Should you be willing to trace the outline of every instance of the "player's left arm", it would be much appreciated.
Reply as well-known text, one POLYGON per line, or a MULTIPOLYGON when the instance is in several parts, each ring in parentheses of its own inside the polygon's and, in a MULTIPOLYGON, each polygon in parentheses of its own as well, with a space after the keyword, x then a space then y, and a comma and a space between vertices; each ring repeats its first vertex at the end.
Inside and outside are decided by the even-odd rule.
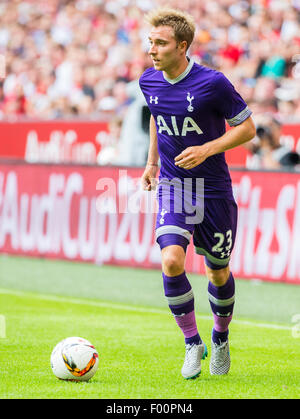
POLYGON ((227 151, 251 140, 256 135, 256 129, 253 120, 250 115, 245 121, 235 126, 220 137, 216 139, 199 146, 194 146, 186 148, 184 151, 175 158, 175 165, 188 170, 193 168, 204 162, 209 157, 227 151))

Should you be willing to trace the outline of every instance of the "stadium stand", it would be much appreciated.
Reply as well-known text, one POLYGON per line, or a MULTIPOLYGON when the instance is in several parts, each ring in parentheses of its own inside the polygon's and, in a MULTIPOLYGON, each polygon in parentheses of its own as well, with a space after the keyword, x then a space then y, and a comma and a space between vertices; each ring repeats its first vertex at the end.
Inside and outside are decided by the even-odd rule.
MULTIPOLYGON (((158 0, 56 0, 40 1, 38 7, 33 0, 3 0, 0 5, 1 26, 0 31, 0 54, 5 57, 6 73, 0 84, 0 118, 4 120, 12 117, 49 120, 74 118, 97 120, 113 118, 116 123, 123 121, 130 104, 135 100, 129 92, 128 86, 138 78, 145 68, 152 65, 148 56, 147 29, 143 21, 143 13, 165 2, 158 0)), ((195 61, 219 69, 231 80, 256 115, 268 113, 280 123, 300 122, 300 0, 223 0, 204 2, 185 0, 184 5, 186 10, 193 13, 197 24, 196 38, 189 53, 195 61)), ((180 8, 181 0, 169 0, 169 5, 180 8)), ((268 168, 268 158, 263 165, 268 168)))

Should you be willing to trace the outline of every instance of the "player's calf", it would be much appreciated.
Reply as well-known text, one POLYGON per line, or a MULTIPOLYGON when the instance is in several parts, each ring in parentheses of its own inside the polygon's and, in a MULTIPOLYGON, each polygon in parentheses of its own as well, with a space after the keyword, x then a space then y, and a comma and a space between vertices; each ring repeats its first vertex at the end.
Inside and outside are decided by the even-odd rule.
POLYGON ((194 308, 194 296, 192 288, 184 272, 178 276, 170 277, 163 273, 163 281, 165 293, 169 307, 174 317, 177 324, 181 330, 185 338, 186 352, 184 364, 182 368, 182 374, 185 379, 194 378, 200 374, 201 370, 201 360, 206 353, 207 355, 206 347, 203 343, 198 332, 194 308))

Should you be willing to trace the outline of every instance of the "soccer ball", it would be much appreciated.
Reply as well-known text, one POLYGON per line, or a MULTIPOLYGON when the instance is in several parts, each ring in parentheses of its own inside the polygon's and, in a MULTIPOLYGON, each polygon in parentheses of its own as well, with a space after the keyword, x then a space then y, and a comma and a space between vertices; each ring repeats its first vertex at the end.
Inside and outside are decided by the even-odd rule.
POLYGON ((82 381, 87 381, 94 376, 98 368, 99 358, 98 353, 94 346, 87 340, 79 337, 68 337, 57 344, 52 352, 50 361, 52 370, 56 377, 63 380, 82 381))

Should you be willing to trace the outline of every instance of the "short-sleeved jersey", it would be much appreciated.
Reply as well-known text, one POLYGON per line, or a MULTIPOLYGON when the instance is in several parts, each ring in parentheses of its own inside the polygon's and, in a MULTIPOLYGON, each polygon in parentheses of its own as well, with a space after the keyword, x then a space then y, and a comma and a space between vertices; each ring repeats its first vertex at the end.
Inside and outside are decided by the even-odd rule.
POLYGON ((229 81, 221 72, 197 64, 190 59, 186 70, 176 79, 171 80, 166 78, 163 72, 150 68, 145 71, 140 79, 140 87, 145 97, 151 113, 155 119, 158 139, 158 150, 161 162, 160 178, 172 179, 177 178, 204 178, 204 189, 205 197, 214 198, 232 198, 232 189, 230 176, 224 153, 217 154, 208 158, 201 164, 190 170, 183 169, 175 165, 174 159, 185 149, 190 146, 200 145, 218 138, 225 133, 225 119, 231 127, 240 124, 250 116, 251 112, 247 105, 229 81))

